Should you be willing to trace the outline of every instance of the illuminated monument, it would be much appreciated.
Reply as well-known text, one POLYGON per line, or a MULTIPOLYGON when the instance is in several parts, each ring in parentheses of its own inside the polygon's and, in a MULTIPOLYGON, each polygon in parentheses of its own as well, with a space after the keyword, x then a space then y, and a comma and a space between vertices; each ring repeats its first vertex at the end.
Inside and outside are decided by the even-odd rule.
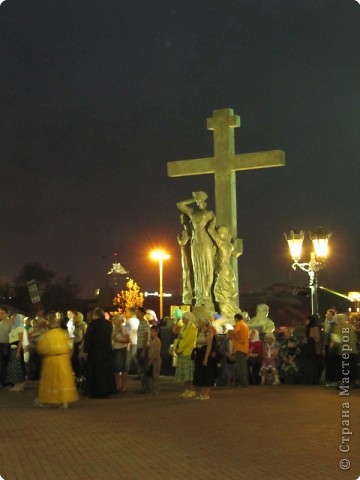
MULTIPOLYGON (((213 110, 213 116, 207 119, 207 128, 213 131, 214 139, 214 157, 168 162, 168 176, 172 177, 208 174, 214 174, 215 180, 215 213, 206 210, 204 192, 194 192, 192 199, 178 202, 177 206, 184 214, 189 216, 192 224, 192 237, 190 241, 194 282, 194 295, 195 305, 205 305, 210 311, 214 311, 209 297, 208 284, 197 285, 197 279, 206 275, 215 274, 214 278, 208 279, 212 286, 211 297, 215 298, 214 285, 218 283, 221 267, 218 263, 219 258, 231 264, 232 273, 228 271, 228 276, 233 274, 235 279, 236 291, 238 286, 238 273, 237 258, 242 252, 242 241, 237 238, 236 181, 236 171, 285 166, 285 153, 279 150, 242 154, 235 154, 234 128, 240 127, 240 117, 234 114, 232 109, 213 110), (225 253, 225 240, 233 245, 232 255, 225 253), (219 257, 220 247, 218 243, 221 239, 223 243, 223 255, 219 257), (206 259, 193 258, 202 251, 206 259), (212 252, 209 246, 210 236, 212 240, 212 252), (217 227, 213 226, 216 213, 216 221, 217 227), (213 236, 209 231, 209 225, 212 230, 213 236), (205 230, 201 234, 200 229, 205 230), (190 207, 191 202, 195 204, 190 207), (219 227, 226 227, 227 230, 219 227)), ((238 310, 238 295, 235 300, 231 286, 228 291, 223 291, 222 302, 217 301, 221 313, 228 316, 234 311, 238 310), (231 311, 224 311, 226 302, 232 304, 231 311)))

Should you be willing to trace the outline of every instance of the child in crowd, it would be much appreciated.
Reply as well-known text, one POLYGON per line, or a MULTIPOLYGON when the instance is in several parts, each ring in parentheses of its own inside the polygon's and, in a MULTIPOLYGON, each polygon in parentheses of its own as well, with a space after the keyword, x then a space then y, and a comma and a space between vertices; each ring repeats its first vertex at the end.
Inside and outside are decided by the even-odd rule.
POLYGON ((153 395, 158 395, 160 391, 160 380, 161 358, 160 354, 161 350, 161 342, 158 336, 158 327, 153 325, 150 329, 150 338, 149 356, 148 365, 148 374, 150 378, 150 390, 153 395))

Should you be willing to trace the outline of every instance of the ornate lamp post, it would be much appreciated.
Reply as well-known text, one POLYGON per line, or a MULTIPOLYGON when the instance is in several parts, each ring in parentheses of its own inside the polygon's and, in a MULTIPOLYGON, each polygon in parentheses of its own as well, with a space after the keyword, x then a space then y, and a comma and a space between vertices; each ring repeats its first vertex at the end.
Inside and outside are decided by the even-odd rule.
POLYGON ((163 261, 169 259, 170 257, 171 256, 164 251, 160 249, 156 250, 153 250, 150 254, 151 259, 155 260, 159 262, 159 319, 163 319, 163 261))
POLYGON ((309 262, 300 262, 301 257, 302 245, 305 235, 304 231, 296 232, 295 230, 291 230, 289 234, 284 234, 289 246, 290 254, 293 260, 292 267, 295 271, 297 267, 309 274, 309 286, 311 294, 311 311, 314 316, 318 317, 318 300, 317 296, 318 284, 318 271, 324 267, 326 259, 328 255, 328 243, 331 233, 326 232, 320 227, 314 232, 309 234, 312 241, 314 250, 310 255, 310 259, 309 262))

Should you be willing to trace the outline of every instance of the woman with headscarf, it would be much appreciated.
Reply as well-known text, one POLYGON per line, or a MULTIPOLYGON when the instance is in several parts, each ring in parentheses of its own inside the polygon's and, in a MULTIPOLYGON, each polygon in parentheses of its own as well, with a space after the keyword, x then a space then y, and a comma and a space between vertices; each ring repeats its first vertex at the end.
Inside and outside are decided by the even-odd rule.
POLYGON ((48 314, 49 330, 43 334, 37 343, 37 351, 42 357, 42 366, 39 387, 39 394, 38 398, 35 402, 35 406, 42 406, 45 404, 53 404, 58 405, 62 408, 68 408, 69 403, 77 401, 79 398, 76 390, 75 381, 71 365, 71 345, 68 331, 60 327, 59 319, 56 313, 48 314))
POLYGON ((258 385, 260 382, 260 370, 262 358, 263 348, 262 344, 260 340, 258 330, 254 329, 250 330, 249 345, 249 354, 247 359, 249 372, 249 383, 253 385, 258 385))
POLYGON ((260 371, 261 379, 261 385, 264 385, 266 382, 266 377, 267 373, 271 373, 273 377, 273 381, 272 384, 279 385, 280 383, 278 372, 278 364, 279 348, 274 335, 271 333, 266 333, 263 348, 263 356, 262 363, 260 371))
POLYGON ((175 380, 182 382, 184 382, 184 391, 180 396, 184 398, 192 398, 196 396, 193 386, 194 364, 192 357, 192 353, 196 343, 197 329, 195 325, 196 319, 193 313, 189 312, 185 312, 182 317, 183 325, 180 330, 175 348, 175 352, 177 356, 177 362, 175 374, 175 380))
POLYGON ((73 338, 72 340, 73 344, 73 348, 71 360, 73 371, 75 375, 77 383, 80 386, 83 375, 83 364, 81 356, 82 356, 82 349, 83 347, 85 334, 87 329, 87 325, 85 321, 82 313, 78 311, 74 311, 74 314, 72 318, 73 326, 73 338))
POLYGON ((127 348, 130 342, 130 336, 125 324, 126 319, 120 314, 113 314, 112 319, 113 328, 112 335, 113 361, 114 374, 116 386, 116 391, 119 393, 126 393, 127 373, 127 364, 126 360, 127 348))
POLYGON ((13 314, 11 317, 12 327, 9 334, 10 356, 9 362, 7 368, 7 375, 6 379, 7 383, 12 386, 8 389, 13 392, 19 392, 24 390, 24 383, 26 378, 25 373, 25 365, 23 351, 23 347, 24 325, 23 316, 19 314, 13 314))

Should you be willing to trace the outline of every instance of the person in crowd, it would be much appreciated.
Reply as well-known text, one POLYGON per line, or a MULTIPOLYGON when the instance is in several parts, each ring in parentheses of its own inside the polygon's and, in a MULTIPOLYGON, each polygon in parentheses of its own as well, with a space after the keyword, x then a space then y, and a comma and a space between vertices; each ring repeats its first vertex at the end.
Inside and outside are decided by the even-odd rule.
POLYGON ((69 335, 70 340, 73 341, 74 337, 75 323, 75 318, 77 314, 77 310, 73 309, 69 309, 67 312, 67 316, 65 318, 63 315, 63 319, 61 321, 61 325, 62 325, 64 329, 65 327, 68 329, 69 335))
POLYGON ((127 353, 127 372, 138 373, 137 356, 137 333, 139 325, 139 320, 136 314, 136 309, 132 308, 128 308, 126 311, 126 326, 128 330, 130 338, 130 342, 127 353))
POLYGON ((319 381, 321 371, 320 367, 321 355, 321 336, 320 329, 316 324, 316 317, 313 315, 308 315, 305 320, 306 329, 305 332, 305 336, 302 341, 300 347, 300 383, 305 384, 317 384, 319 381))
POLYGON ((287 327, 284 332, 284 336, 280 342, 279 349, 279 374, 281 382, 286 384, 297 383, 299 375, 299 357, 300 353, 299 342, 293 333, 291 328, 287 327))
POLYGON ((159 321, 156 314, 154 310, 150 309, 146 309, 146 312, 144 316, 145 320, 151 325, 149 326, 157 326, 159 323, 159 321))
POLYGON ((331 336, 333 330, 336 325, 336 310, 333 308, 328 308, 326 312, 323 327, 324 336, 323 337, 323 352, 324 366, 324 383, 326 387, 337 386, 336 363, 336 358, 332 350, 330 352, 331 336))
POLYGON ((228 329, 225 342, 223 342, 222 347, 220 351, 221 359, 221 378, 225 385, 230 386, 235 385, 235 379, 236 375, 235 368, 235 355, 233 349, 233 328, 228 329))
POLYGON ((278 372, 279 354, 279 347, 276 341, 274 334, 270 333, 266 333, 264 338, 263 355, 262 362, 260 370, 261 380, 261 385, 264 385, 266 382, 266 377, 267 373, 271 373, 271 384, 275 385, 279 385, 280 381, 278 372))
POLYGON ((216 356, 214 355, 215 349, 215 337, 212 328, 211 319, 205 316, 201 316, 198 320, 199 327, 197 332, 195 358, 193 384, 198 389, 195 399, 202 400, 209 400, 211 388, 214 386, 216 375, 216 356))
POLYGON ((175 380, 184 383, 184 392, 179 395, 183 398, 194 398, 196 394, 193 388, 194 364, 192 357, 192 353, 196 345, 197 330, 196 325, 196 318, 192 312, 184 312, 182 318, 183 325, 181 328, 175 346, 175 352, 177 356, 177 363, 175 373, 175 380))
POLYGON ((335 357, 334 364, 334 381, 336 382, 336 386, 342 385, 349 386, 355 383, 357 379, 356 368, 357 370, 357 363, 358 349, 356 332, 353 326, 349 323, 347 314, 343 313, 338 313, 336 316, 336 324, 333 329, 330 338, 330 344, 329 348, 330 354, 335 357), (344 369, 344 363, 346 363, 346 367, 344 369))
POLYGON ((43 317, 37 316, 31 320, 31 327, 28 332, 29 344, 29 355, 28 378, 30 380, 40 380, 41 361, 41 357, 37 350, 37 344, 41 336, 47 329, 47 322, 43 317))
POLYGON ((86 394, 91 398, 104 398, 116 393, 116 388, 114 376, 112 344, 112 326, 111 322, 105 319, 105 312, 100 308, 95 308, 92 314, 92 320, 87 329, 84 339, 84 352, 83 356, 86 363, 86 394))
POLYGON ((243 315, 239 313, 234 315, 235 323, 233 331, 233 348, 235 353, 236 365, 236 386, 248 387, 249 381, 247 359, 249 351, 249 328, 243 319, 243 315))
POLYGON ((336 325, 336 311, 334 308, 330 308, 326 310, 325 319, 322 325, 324 334, 323 346, 324 352, 328 349, 330 342, 330 337, 331 331, 334 325, 336 325))
POLYGON ((139 325, 137 333, 137 353, 138 371, 141 383, 141 388, 136 392, 142 394, 149 393, 149 383, 147 373, 147 368, 149 355, 150 335, 150 326, 148 322, 145 318, 146 310, 144 307, 137 307, 136 314, 139 320, 139 325))
POLYGON ((160 392, 160 381, 161 359, 161 342, 158 335, 159 330, 158 326, 153 325, 150 329, 150 335, 151 337, 149 351, 148 368, 147 372, 150 377, 150 392, 154 395, 158 395, 160 392))
POLYGON ((71 365, 71 345, 67 329, 60 328, 60 324, 58 316, 54 313, 48 314, 49 330, 42 334, 36 344, 37 351, 42 356, 42 364, 39 388, 38 397, 35 401, 35 406, 54 405, 58 405, 62 408, 68 408, 69 404, 79 400, 71 365))
POLYGON ((12 327, 9 333, 9 341, 10 355, 9 362, 7 366, 6 383, 11 386, 8 390, 15 392, 19 392, 24 390, 26 375, 23 347, 24 325, 23 315, 14 313, 10 318, 10 320, 12 327))
POLYGON ((249 354, 247 360, 248 364, 249 376, 249 383, 252 385, 258 385, 260 382, 260 369, 262 360, 263 348, 261 340, 260 342, 259 333, 257 329, 250 330, 249 347, 249 354))
POLYGON ((12 324, 9 317, 9 309, 5 306, 1 306, 0 309, 0 386, 3 387, 7 386, 6 379, 7 365, 8 365, 10 353, 9 352, 10 349, 9 344, 9 334, 12 327, 12 324))
POLYGON ((177 360, 176 349, 178 341, 178 338, 180 331, 184 324, 183 323, 182 317, 184 312, 180 309, 179 308, 174 311, 173 325, 172 328, 173 340, 171 346, 170 344, 169 352, 172 357, 172 366, 175 367, 177 366, 177 360))
POLYGON ((83 370, 82 359, 84 340, 87 328, 87 324, 84 320, 84 317, 82 313, 78 311, 73 311, 72 321, 73 323, 73 330, 72 328, 73 336, 73 348, 71 360, 72 366, 77 382, 79 382, 83 375, 83 370))
POLYGON ((130 336, 125 324, 125 318, 120 314, 115 314, 112 318, 113 327, 112 336, 112 340, 114 364, 114 369, 116 388, 117 393, 126 393, 127 377, 127 348, 130 342, 130 336))
POLYGON ((172 331, 176 339, 180 331, 183 326, 183 322, 182 319, 184 312, 179 308, 174 310, 174 320, 173 324, 172 331))

